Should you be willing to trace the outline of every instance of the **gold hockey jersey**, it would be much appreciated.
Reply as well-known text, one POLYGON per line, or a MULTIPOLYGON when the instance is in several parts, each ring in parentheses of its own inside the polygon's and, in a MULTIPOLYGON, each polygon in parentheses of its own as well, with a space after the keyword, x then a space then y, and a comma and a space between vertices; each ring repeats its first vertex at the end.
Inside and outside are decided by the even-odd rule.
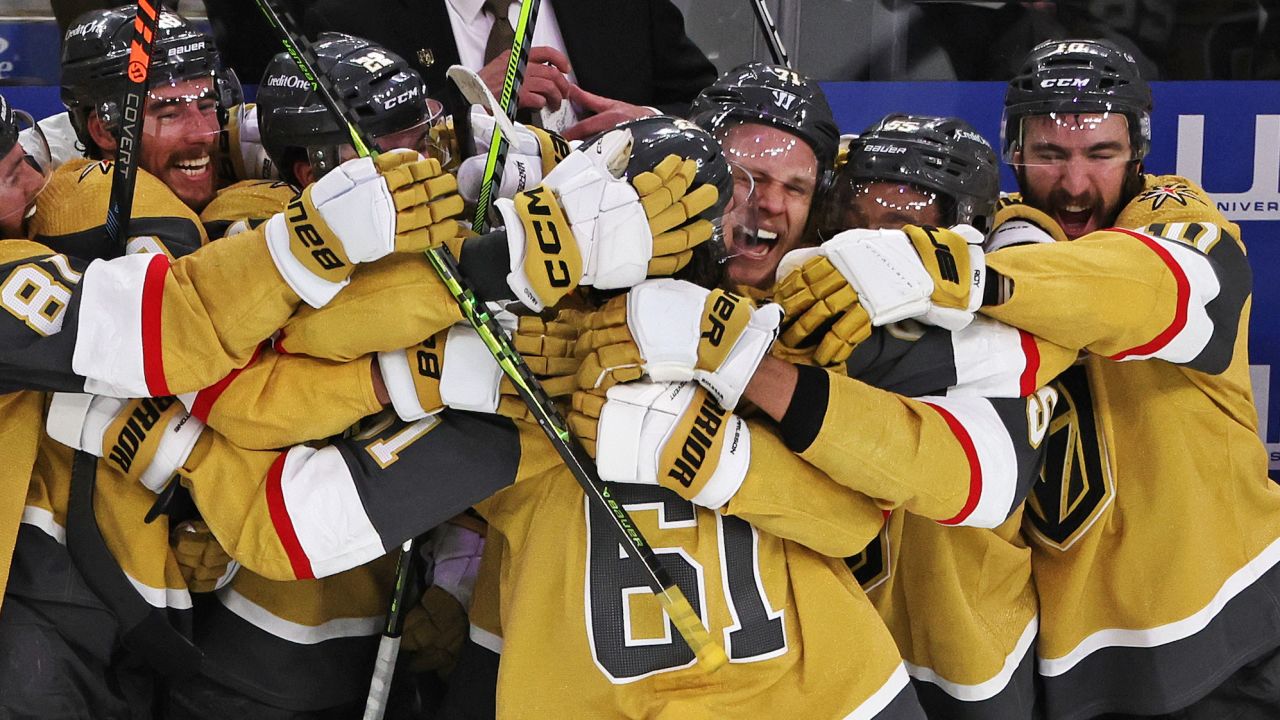
POLYGON ((499 718, 690 718, 778 716, 884 718, 922 717, 892 639, 840 558, 862 548, 881 526, 882 513, 870 499, 847 491, 787 453, 780 440, 763 430, 753 433, 753 463, 746 480, 722 513, 696 507, 661 487, 613 484, 613 488, 717 641, 723 643, 731 663, 711 676, 696 666, 692 652, 672 628, 639 573, 607 529, 608 517, 588 504, 582 490, 562 467, 520 482, 477 506, 505 541, 501 552, 487 554, 483 575, 494 572, 501 581, 498 597, 502 660, 499 672, 497 705, 499 718), (810 474, 794 483, 776 483, 778 472, 810 474))
POLYGON ((298 189, 285 182, 265 180, 243 180, 221 189, 200 214, 199 218, 211 240, 217 239, 258 227, 273 215, 284 210, 288 202, 299 193, 298 189))
POLYGON ((1202 697, 1236 669, 1280 645, 1280 568, 1280 489, 1267 478, 1265 452, 1258 437, 1246 355, 1251 275, 1237 226, 1224 219, 1201 189, 1176 176, 1147 176, 1144 189, 1122 210, 1116 226, 1069 242, 1007 248, 988 255, 988 267, 1013 281, 1013 294, 1005 303, 982 309, 988 315, 1090 354, 1050 386, 1059 398, 1049 427, 1047 468, 1028 501, 1025 520, 1041 604, 1038 662, 1049 720, 1073 720, 1110 712, 1153 714, 1174 711, 1202 697))

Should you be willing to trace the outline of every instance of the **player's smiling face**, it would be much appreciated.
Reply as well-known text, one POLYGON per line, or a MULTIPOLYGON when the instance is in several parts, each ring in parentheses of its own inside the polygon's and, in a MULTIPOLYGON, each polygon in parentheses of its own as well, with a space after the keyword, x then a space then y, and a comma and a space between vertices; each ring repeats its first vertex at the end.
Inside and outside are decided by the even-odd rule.
POLYGON ((732 283, 767 288, 773 283, 776 269, 782 257, 801 243, 817 181, 817 159, 811 147, 797 136, 769 125, 746 123, 730 128, 721 143, 727 159, 739 170, 745 171, 754 182, 752 201, 755 207, 755 232, 745 227, 737 227, 727 235, 728 277, 732 283))
POLYGON ((1023 200, 1044 211, 1058 222, 1068 239, 1074 239, 1111 225, 1119 212, 1133 154, 1130 141, 1127 119, 1121 115, 1081 114, 1053 114, 1026 118, 1022 125, 1022 149, 1014 155, 1015 164, 1023 167, 1023 200))
POLYGON ((212 78, 203 78, 176 82, 151 89, 145 108, 144 133, 140 166, 160 179, 187 205, 198 212, 213 199, 216 189, 216 173, 212 157, 220 129, 212 78))

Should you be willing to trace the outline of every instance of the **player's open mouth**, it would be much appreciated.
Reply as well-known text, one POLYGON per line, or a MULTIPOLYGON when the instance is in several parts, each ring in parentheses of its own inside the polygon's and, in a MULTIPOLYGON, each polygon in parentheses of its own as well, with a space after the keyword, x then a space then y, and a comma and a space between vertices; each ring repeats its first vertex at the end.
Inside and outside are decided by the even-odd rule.
POLYGON ((758 229, 754 234, 739 227, 734 233, 732 250, 731 255, 744 257, 755 260, 761 259, 768 255, 776 245, 778 240, 778 233, 764 229, 758 229))
POLYGON ((1056 213, 1060 226, 1067 237, 1073 239, 1087 233, 1095 209, 1089 205, 1066 204, 1061 206, 1056 213))
POLYGON ((210 163, 210 158, 207 154, 198 158, 182 160, 176 162, 175 167, 186 176, 193 177, 198 177, 206 172, 210 163))
POLYGON ((37 211, 37 205, 33 202, 24 215, 24 220, 29 220, 34 217, 37 211))

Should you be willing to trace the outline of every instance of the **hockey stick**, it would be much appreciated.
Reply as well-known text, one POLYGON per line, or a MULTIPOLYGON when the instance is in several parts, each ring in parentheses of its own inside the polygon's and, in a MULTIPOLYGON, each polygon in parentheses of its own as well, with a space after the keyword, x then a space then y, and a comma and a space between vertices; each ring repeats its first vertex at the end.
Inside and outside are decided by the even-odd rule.
MULTIPOLYGON (((599 477, 594 463, 581 444, 569 431, 567 424, 505 332, 465 281, 451 252, 444 245, 427 251, 427 256, 466 318, 476 331, 505 374, 509 377, 566 465, 585 492, 589 502, 607 513, 617 539, 644 569, 647 583, 658 598, 666 613, 705 669, 713 671, 729 661, 722 648, 714 642, 683 593, 666 571, 630 516, 599 477)), ((369 143, 361 140, 363 131, 358 124, 349 121, 326 78, 314 72, 314 55, 308 44, 295 42, 296 35, 287 28, 271 6, 273 0, 255 0, 279 35, 287 50, 300 66, 310 65, 304 72, 332 114, 345 122, 356 148, 369 148, 369 143)))
POLYGON ((753 0, 753 6, 757 20, 764 36, 774 63, 790 68, 791 66, 786 50, 782 42, 775 24, 763 0, 753 0))
POLYGON ((126 72, 128 82, 120 112, 120 134, 115 158, 106 226, 106 230, 112 243, 123 251, 126 240, 136 179, 137 159, 141 151, 143 114, 150 77, 150 68, 153 45, 158 28, 158 0, 155 5, 147 0, 138 1, 126 72))
MULTIPOLYGON (((87 585, 116 618, 123 645, 132 649, 161 674, 173 676, 191 675, 203 670, 203 655, 189 640, 174 629, 163 614, 143 599, 121 569, 118 561, 107 546, 98 523, 94 503, 98 457, 82 450, 76 450, 73 459, 66 523, 66 546, 72 561, 87 585)), ((138 163, 140 158, 144 113, 154 41, 158 30, 159 2, 138 0, 126 73, 128 81, 121 107, 120 133, 115 159, 105 228, 111 245, 123 252, 127 242, 138 163)), ((165 403, 165 398, 145 401, 151 403, 165 403)))
POLYGON ((401 641, 405 618, 405 605, 408 600, 408 593, 418 542, 415 536, 403 543, 397 562, 395 579, 391 600, 377 654, 369 692, 362 720, 380 720, 384 717, 401 641))
MULTIPOLYGON (((524 74, 533 37, 537 14, 541 0, 521 0, 520 12, 499 102, 509 120, 514 120, 518 105, 517 101, 519 89, 523 82, 524 74)), ((474 232, 482 233, 488 228, 489 215, 496 197, 495 189, 500 187, 508 142, 507 137, 502 134, 496 122, 491 139, 472 225, 474 232)), ((495 18, 495 22, 504 22, 505 18, 495 18)))

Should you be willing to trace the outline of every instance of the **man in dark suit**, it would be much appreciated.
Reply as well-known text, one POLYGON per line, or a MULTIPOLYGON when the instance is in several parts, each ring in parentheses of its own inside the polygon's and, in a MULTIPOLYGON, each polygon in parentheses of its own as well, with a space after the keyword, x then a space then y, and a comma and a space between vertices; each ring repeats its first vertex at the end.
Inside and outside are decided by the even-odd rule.
MULTIPOLYGON (((685 33, 682 14, 669 0, 542 0, 525 86, 518 100, 521 109, 556 108, 563 99, 571 102, 578 117, 590 116, 563 131, 570 139, 586 137, 630 118, 651 114, 654 110, 684 116, 694 96, 716 78, 716 69, 685 33)), ((305 14, 304 30, 309 37, 327 29, 345 32, 378 42, 410 61, 432 89, 445 88, 447 67, 459 63, 475 69, 498 96, 509 51, 493 52, 504 45, 509 48, 512 32, 498 23, 516 17, 519 3, 515 0, 317 0, 305 14)))

